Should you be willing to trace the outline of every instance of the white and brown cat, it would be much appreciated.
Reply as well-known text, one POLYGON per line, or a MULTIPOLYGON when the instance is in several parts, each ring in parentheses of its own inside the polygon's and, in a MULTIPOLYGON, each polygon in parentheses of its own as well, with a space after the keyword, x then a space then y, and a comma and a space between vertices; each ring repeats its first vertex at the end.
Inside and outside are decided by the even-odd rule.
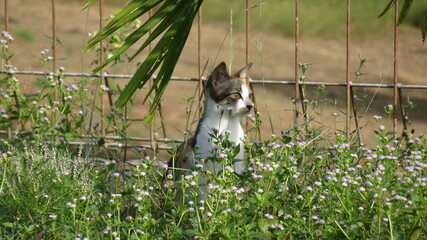
POLYGON ((204 175, 200 177, 199 184, 202 192, 206 192, 206 183, 208 179, 208 172, 215 174, 224 167, 220 163, 211 161, 204 161, 210 156, 216 148, 214 141, 211 137, 213 132, 222 136, 225 132, 229 133, 229 141, 233 142, 236 146, 240 144, 240 151, 235 158, 234 163, 230 164, 238 174, 244 170, 244 146, 243 142, 244 136, 244 131, 241 124, 241 119, 249 113, 253 106, 249 84, 248 71, 252 65, 252 62, 246 66, 232 76, 229 75, 226 68, 226 64, 222 62, 214 69, 205 86, 205 97, 203 117, 199 121, 195 135, 179 147, 176 157, 171 159, 168 164, 171 169, 188 169, 197 164, 202 164, 204 175), (197 145, 197 151, 193 150, 197 145))

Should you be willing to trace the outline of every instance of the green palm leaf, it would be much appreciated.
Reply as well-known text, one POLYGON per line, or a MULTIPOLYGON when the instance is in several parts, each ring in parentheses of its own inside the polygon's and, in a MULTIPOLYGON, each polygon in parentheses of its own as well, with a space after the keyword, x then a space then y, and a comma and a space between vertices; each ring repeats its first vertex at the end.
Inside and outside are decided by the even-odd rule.
POLYGON ((144 1, 134 0, 124 7, 114 18, 91 39, 89 41, 87 46, 84 50, 85 52, 107 37, 123 26, 130 23, 147 12, 152 9, 161 2, 164 0, 146 0, 144 1))
MULTIPOLYGON (((413 0, 405 0, 399 14, 398 19, 397 25, 399 25, 403 23, 406 18, 411 7, 413 2, 413 0)), ((425 42, 425 41, 427 34, 427 16, 421 26, 421 33, 423 42, 425 42)), ((379 18, 380 18, 385 15, 386 11, 387 13, 393 5, 396 4, 396 0, 390 0, 386 7, 384 9, 378 17, 379 18)))
MULTIPOLYGON (((166 88, 190 32, 193 21, 203 1, 204 0, 133 0, 125 7, 102 29, 90 40, 84 52, 97 44, 123 26, 130 23, 139 17, 163 2, 162 6, 140 27, 127 37, 122 45, 113 56, 93 70, 97 72, 117 58, 126 51, 145 35, 149 32, 153 31, 131 58, 132 60, 136 56, 158 37, 164 33, 153 49, 141 64, 122 92, 115 104, 118 107, 123 107, 138 89, 144 86, 158 69, 158 73, 144 100, 145 104, 151 93, 155 93, 149 112, 145 119, 151 122, 156 109, 166 88)), ((91 0, 84 6, 87 7, 97 1, 91 0)))

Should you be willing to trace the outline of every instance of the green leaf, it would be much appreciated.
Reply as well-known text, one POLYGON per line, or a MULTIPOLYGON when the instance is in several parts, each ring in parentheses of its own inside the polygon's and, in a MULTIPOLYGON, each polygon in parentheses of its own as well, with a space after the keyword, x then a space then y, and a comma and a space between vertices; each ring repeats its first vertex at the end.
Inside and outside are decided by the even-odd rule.
POLYGON ((414 240, 421 239, 422 236, 423 238, 423 234, 425 238, 425 235, 423 233, 423 229, 420 227, 416 227, 413 231, 411 235, 411 236, 410 240, 414 240))
POLYGON ((266 219, 260 219, 258 222, 259 227, 260 229, 263 233, 268 235, 269 234, 271 233, 268 230, 269 225, 270 227, 269 221, 266 219))
POLYGON ((378 17, 379 18, 381 18, 391 7, 395 2, 395 0, 390 0, 390 1, 386 7, 378 17))
POLYGON ((140 86, 142 82, 142 86, 148 81, 151 76, 147 73, 154 71, 153 66, 159 66, 154 64, 160 60, 171 37, 167 32, 163 37, 157 44, 147 57, 130 80, 129 82, 123 90, 115 104, 118 107, 123 107, 128 101, 134 93, 140 86))
MULTIPOLYGON (((113 56, 112 56, 99 66, 92 71, 97 72, 107 65, 112 61, 117 58, 138 41, 142 37, 152 29, 155 25, 159 23, 162 18, 169 15, 176 5, 174 0, 169 0, 163 4, 161 8, 157 10, 155 14, 149 19, 140 27, 131 34, 124 40, 124 44, 117 50, 113 56)), ((144 48, 156 38, 151 33, 149 37, 141 48, 144 48)), ((163 32, 168 26, 167 26, 161 31, 163 32)), ((130 60, 134 59, 132 57, 130 60)))
POLYGON ((395 132, 391 131, 389 131, 384 135, 387 136, 391 136, 395 135, 395 132))
POLYGON ((26 227, 26 231, 28 232, 32 232, 35 228, 35 226, 33 225, 29 225, 31 226, 26 227))
POLYGON ((270 239, 270 237, 269 237, 263 233, 261 232, 251 232, 249 233, 245 236, 251 239, 270 239))
POLYGON ((89 0, 82 8, 82 10, 84 10, 94 4, 97 0, 89 0))
POLYGON ((14 226, 14 224, 10 222, 3 222, 2 225, 9 228, 13 228, 14 226))
POLYGON ((120 10, 110 22, 98 32, 98 35, 107 35, 108 37, 109 33, 111 33, 118 29, 125 24, 129 23, 133 21, 132 18, 134 15, 130 14, 133 13, 137 10, 143 8, 144 10, 144 3, 141 3, 141 1, 136 1, 134 0, 129 3, 121 10, 120 10))
POLYGON ((264 218, 263 218, 258 221, 258 225, 262 233, 266 235, 267 237, 267 238, 271 236, 272 235, 270 231, 269 232, 269 228, 272 224, 273 225, 277 224, 277 219, 272 219, 272 220, 264 218))
POLYGON ((123 8, 113 19, 90 40, 87 46, 83 51, 86 52, 91 48, 123 26, 130 23, 154 7, 163 0, 148 0, 143 2, 136 0, 134 0, 123 8))
MULTIPOLYGON (((159 86, 152 103, 148 114, 145 119, 146 121, 151 122, 158 105, 160 103, 161 97, 164 92, 175 67, 182 51, 186 41, 191 29, 192 23, 203 0, 199 0, 197 4, 194 7, 192 12, 190 16, 189 16, 184 13, 179 19, 185 19, 181 26, 178 22, 176 30, 174 27, 175 24, 170 28, 177 33, 173 40, 167 56, 163 62, 162 68, 160 69, 159 74, 156 79, 160 77, 163 78, 159 86)), ((148 94, 149 94, 155 89, 156 85, 153 85, 148 94)))
POLYGON ((423 43, 425 42, 427 34, 427 16, 426 16, 423 22, 421 29, 421 31, 423 43))
POLYGON ((415 193, 411 195, 411 200, 414 202, 419 202, 421 198, 420 195, 419 195, 415 193))
POLYGON ((398 25, 402 24, 406 17, 413 2, 413 0, 405 0, 405 1, 400 12, 398 21, 397 25, 398 25))
POLYGON ((257 204, 257 199, 253 197, 250 197, 246 200, 249 200, 247 201, 253 204, 257 204))
MULTIPOLYGON (((163 21, 159 24, 155 30, 151 32, 149 36, 143 44, 134 54, 130 59, 131 61, 156 38, 169 26, 175 21, 178 17, 179 12, 183 9, 181 5, 186 3, 184 1, 180 1, 180 6, 175 6, 175 8, 173 9, 165 9, 166 16, 165 16, 163 21), (166 11, 170 11, 171 12, 166 12, 166 11)), ((154 18, 159 17, 154 15, 151 17, 154 18)))
MULTIPOLYGON (((156 77, 144 100, 144 103, 154 91, 155 93, 150 109, 149 113, 145 120, 151 120, 164 92, 185 44, 192 26, 193 21, 203 1, 203 0, 182 1, 170 0, 133 0, 124 8, 101 30, 90 40, 84 51, 86 51, 125 25, 130 23, 140 16, 157 6, 160 2, 164 2, 162 6, 140 27, 131 34, 124 40, 124 44, 108 59, 94 70, 95 73, 100 70, 112 61, 117 58, 132 46, 140 39, 149 32, 152 31, 150 35, 131 58, 131 60, 151 43, 159 36, 164 33, 153 49, 141 64, 135 73, 121 93, 119 98, 116 103, 116 107, 123 107, 131 98, 137 89, 143 87, 158 69, 160 68, 156 77)), ((91 0, 84 6, 86 7, 97 0, 91 0)))
POLYGON ((359 222, 357 222, 352 224, 348 227, 348 231, 354 233, 354 232, 358 232, 363 226, 363 223, 359 222))
POLYGON ((138 87, 142 87, 148 80, 151 76, 151 73, 160 66, 160 60, 162 60, 161 67, 157 76, 154 80, 153 85, 145 97, 144 102, 149 98, 150 94, 155 90, 155 94, 148 114, 145 120, 147 121, 151 121, 171 76, 181 53, 188 36, 191 29, 192 23, 203 0, 197 0, 193 2, 184 1, 186 5, 179 5, 180 12, 171 26, 159 41, 153 50, 141 65, 141 66, 125 88, 116 103, 116 106, 121 107, 127 102, 134 93, 138 87))
POLYGON ((100 147, 104 145, 105 143, 105 139, 104 138, 100 138, 97 142, 97 145, 100 147))
POLYGON ((188 234, 198 236, 198 235, 202 235, 202 233, 196 229, 191 229, 184 231, 188 234))
MULTIPOLYGON (((154 84, 156 85, 160 81, 159 92, 165 91, 161 87, 166 84, 164 80, 170 78, 177 62, 181 52, 184 46, 186 39, 191 28, 191 21, 188 20, 192 18, 187 18, 185 12, 178 20, 176 26, 174 25, 168 30, 174 37, 169 40, 170 44, 167 49, 167 54, 163 60, 169 64, 163 64, 155 80, 154 84), (180 20, 185 21, 182 23, 184 26, 187 25, 187 29, 182 29, 180 20)), ((151 88, 148 93, 144 100, 144 102, 146 101, 155 88, 151 88)))

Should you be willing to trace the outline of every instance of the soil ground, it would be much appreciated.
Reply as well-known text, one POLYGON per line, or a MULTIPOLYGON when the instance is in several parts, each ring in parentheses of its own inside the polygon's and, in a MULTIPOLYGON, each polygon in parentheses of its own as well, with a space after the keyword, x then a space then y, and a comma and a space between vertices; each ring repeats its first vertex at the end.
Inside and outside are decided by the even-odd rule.
MULTIPOLYGON (((11 63, 20 70, 44 70, 39 61, 41 50, 51 48, 51 2, 39 0, 16 0, 9 3, 10 31, 16 39, 12 47, 14 55, 11 63)), ((81 54, 89 38, 88 33, 99 30, 98 7, 93 7, 86 11, 80 11, 85 1, 73 1, 57 0, 57 35, 63 46, 57 45, 57 66, 64 66, 67 72, 90 72, 94 67, 91 63, 95 58, 93 53, 81 54)), ((294 36, 280 36, 254 31, 250 38, 250 48, 249 59, 254 63, 251 75, 253 79, 286 80, 294 80, 294 36)), ((332 36, 320 38, 301 36, 300 48, 300 61, 311 64, 306 74, 308 81, 345 83, 346 73, 346 45, 344 36, 332 36)), ((393 75, 393 32, 391 28, 388 35, 357 38, 351 42, 350 71, 355 74, 358 69, 360 59, 369 59, 361 71, 362 75, 356 79, 353 73, 351 77, 352 82, 374 83, 392 83, 393 75)), ((230 63, 231 56, 233 72, 243 66, 245 61, 245 33, 235 32, 230 36, 227 24, 203 21, 201 42, 202 46, 201 59, 203 64, 208 62, 208 69, 222 61, 230 63)), ((292 97, 294 96, 294 86, 268 85, 255 85, 255 94, 258 106, 263 122, 262 131, 265 136, 288 129, 294 125, 292 97)), ((427 45, 422 45, 419 30, 405 27, 400 29, 398 49, 398 81, 403 84, 427 84, 427 45)), ((317 100, 317 105, 309 109, 309 116, 316 118, 312 124, 323 125, 324 135, 345 128, 345 88, 334 87, 318 88, 309 86, 307 98, 317 100), (337 99, 338 105, 333 107, 331 99, 337 99)), ((182 138, 185 130, 187 101, 195 92, 197 85, 193 82, 171 82, 161 104, 168 138, 182 138)), ((362 128, 362 139, 365 144, 375 145, 372 129, 378 127, 372 115, 381 115, 387 120, 383 107, 388 104, 392 104, 393 89, 360 88, 356 90, 359 123, 362 128)), ((175 71, 174 76, 197 77, 198 71, 197 28, 194 27, 175 71)), ((427 133, 426 89, 420 90, 403 90, 403 97, 410 97, 417 107, 409 112, 410 128, 414 128, 417 133, 427 133)), ((129 133, 135 136, 148 136, 147 126, 140 121, 130 125, 129 133)), ((132 74, 136 70, 135 63, 107 68, 110 73, 132 74)), ((132 118, 141 119, 146 113, 147 107, 137 103, 132 110, 132 118)), ((20 77, 26 91, 32 91, 36 86, 35 77, 20 77)), ((104 5, 104 16, 108 16, 117 6, 104 5)), ((143 88, 136 98, 139 103, 145 91, 143 88)), ((386 128, 391 129, 391 121, 385 121, 386 128)), ((122 87, 125 82, 116 80, 122 87)), ((399 119, 399 131, 403 128, 399 119)), ((144 54, 137 60, 142 61, 144 54)), ((198 120, 192 114, 191 119, 198 120)), ((193 123, 192 130, 197 126, 193 123)), ((157 120, 156 126, 161 126, 157 120)), ((354 129, 354 122, 350 128, 354 129)))

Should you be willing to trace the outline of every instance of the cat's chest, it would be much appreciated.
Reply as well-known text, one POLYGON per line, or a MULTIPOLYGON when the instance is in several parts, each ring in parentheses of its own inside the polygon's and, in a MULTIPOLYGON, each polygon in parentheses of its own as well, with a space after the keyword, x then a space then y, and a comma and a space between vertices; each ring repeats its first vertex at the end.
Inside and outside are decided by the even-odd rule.
POLYGON ((242 144, 242 140, 244 137, 244 132, 242 127, 240 123, 240 119, 228 119, 221 121, 210 121, 209 119, 205 119, 200 125, 196 137, 197 144, 199 148, 199 158, 205 158, 211 155, 212 151, 216 147, 215 140, 212 136, 216 134, 220 139, 225 137, 225 132, 229 132, 229 141, 233 142, 237 145, 238 144, 242 144))

